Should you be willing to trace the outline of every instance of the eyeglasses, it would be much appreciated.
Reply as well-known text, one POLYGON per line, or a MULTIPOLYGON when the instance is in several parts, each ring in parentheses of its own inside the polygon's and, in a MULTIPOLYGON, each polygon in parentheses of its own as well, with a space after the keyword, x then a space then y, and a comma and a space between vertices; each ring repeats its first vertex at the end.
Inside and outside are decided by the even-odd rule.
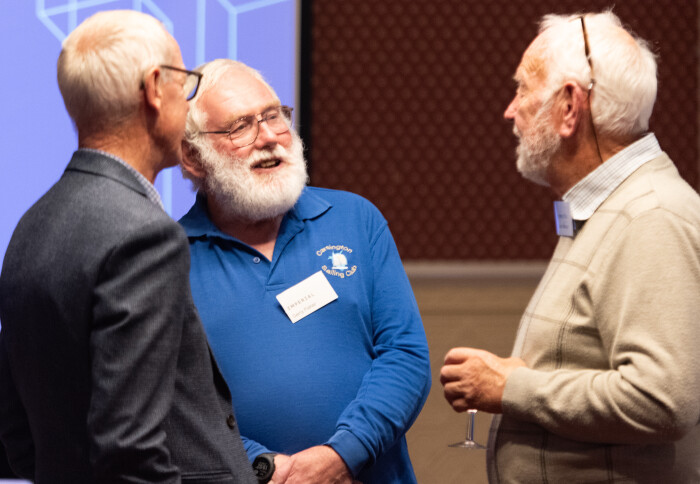
POLYGON ((233 122, 228 130, 220 131, 203 131, 199 134, 227 134, 234 147, 241 148, 253 144, 259 135, 260 123, 265 122, 271 131, 276 134, 282 134, 287 132, 291 128, 292 122, 292 108, 287 106, 278 106, 270 108, 263 112, 255 115, 250 115, 240 118, 233 122))
POLYGON ((578 18, 580 18, 583 34, 584 44, 584 48, 586 59, 589 65, 590 71, 590 82, 588 87, 589 91, 592 89, 595 83, 594 70, 592 61, 590 53, 590 49, 587 32, 585 24, 584 15, 578 18))
POLYGON ((183 93, 187 101, 188 101, 195 97, 203 74, 198 72, 186 70, 181 68, 176 67, 167 65, 160 65, 161 68, 175 71, 187 74, 187 76, 183 85, 183 93))
POLYGON ((590 68, 590 82, 588 86, 588 99, 591 128, 597 151, 601 164, 603 161, 598 141, 592 114, 591 95, 591 91, 595 85, 595 81, 593 64, 590 53, 590 49, 584 16, 580 16, 580 18, 583 34, 585 56, 590 68))

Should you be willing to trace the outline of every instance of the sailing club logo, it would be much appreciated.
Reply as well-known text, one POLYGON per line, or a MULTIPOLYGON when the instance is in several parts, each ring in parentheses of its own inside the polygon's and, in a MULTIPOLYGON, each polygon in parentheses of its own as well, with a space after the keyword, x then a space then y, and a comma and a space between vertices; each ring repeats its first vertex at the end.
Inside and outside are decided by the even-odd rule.
POLYGON ((316 255, 323 258, 324 263, 322 264, 321 268, 326 274, 343 279, 352 276, 357 270, 357 266, 351 264, 352 258, 352 249, 343 245, 328 245, 316 251, 316 255))

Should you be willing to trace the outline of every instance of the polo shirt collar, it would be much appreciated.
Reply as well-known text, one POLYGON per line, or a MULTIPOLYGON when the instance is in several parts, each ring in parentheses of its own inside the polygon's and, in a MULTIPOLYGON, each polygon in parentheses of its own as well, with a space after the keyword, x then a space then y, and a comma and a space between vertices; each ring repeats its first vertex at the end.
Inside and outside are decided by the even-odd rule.
POLYGON ((294 207, 290 211, 286 216, 295 218, 299 220, 310 220, 320 216, 330 209, 332 205, 327 201, 321 198, 316 194, 311 192, 305 187, 303 190, 301 195, 294 207))
MULTIPOLYGON (((209 216, 206 201, 206 197, 201 192, 198 193, 194 204, 185 216, 180 219, 180 223, 184 228, 188 237, 192 238, 205 237, 217 237, 226 239, 235 240, 232 237, 222 232, 214 225, 209 216)), ((283 220, 281 229, 289 224, 286 221, 291 220, 302 221, 316 218, 322 215, 330 209, 332 205, 330 203, 311 192, 305 187, 295 205, 285 216, 283 220)))

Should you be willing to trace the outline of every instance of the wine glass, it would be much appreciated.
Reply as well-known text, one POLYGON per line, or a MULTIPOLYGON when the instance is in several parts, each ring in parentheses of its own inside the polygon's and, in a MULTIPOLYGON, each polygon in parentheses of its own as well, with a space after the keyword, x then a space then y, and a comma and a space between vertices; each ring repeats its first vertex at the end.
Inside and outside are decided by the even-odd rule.
POLYGON ((470 450, 477 450, 486 449, 486 447, 480 444, 474 440, 474 428, 475 416, 478 410, 474 409, 468 409, 467 411, 468 415, 467 419, 466 438, 465 440, 451 444, 449 444, 449 447, 453 447, 464 448, 470 450))

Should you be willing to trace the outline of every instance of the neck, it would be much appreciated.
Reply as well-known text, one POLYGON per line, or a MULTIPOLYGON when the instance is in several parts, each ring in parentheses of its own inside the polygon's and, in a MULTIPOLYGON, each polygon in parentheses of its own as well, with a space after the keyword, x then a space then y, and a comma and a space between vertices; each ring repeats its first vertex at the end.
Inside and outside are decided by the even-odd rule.
POLYGON ((268 260, 272 260, 275 244, 284 214, 279 215, 273 218, 257 221, 251 221, 231 214, 229 210, 219 204, 213 196, 207 196, 207 205, 210 217, 215 226, 223 232, 247 244, 258 251, 265 256, 268 260))
POLYGON ((560 154, 550 165, 548 176, 548 182, 553 192, 560 198, 570 189, 589 174, 617 153, 631 144, 636 139, 624 140, 615 140, 598 134, 597 141, 591 134, 582 141, 575 139, 564 140, 560 154))
POLYGON ((169 165, 164 158, 162 153, 159 149, 143 123, 137 119, 122 123, 115 127, 111 127, 109 131, 103 130, 95 131, 88 129, 78 129, 78 148, 90 148, 100 150, 115 155, 127 163, 144 176, 149 182, 153 184, 157 175, 161 170, 169 165))

